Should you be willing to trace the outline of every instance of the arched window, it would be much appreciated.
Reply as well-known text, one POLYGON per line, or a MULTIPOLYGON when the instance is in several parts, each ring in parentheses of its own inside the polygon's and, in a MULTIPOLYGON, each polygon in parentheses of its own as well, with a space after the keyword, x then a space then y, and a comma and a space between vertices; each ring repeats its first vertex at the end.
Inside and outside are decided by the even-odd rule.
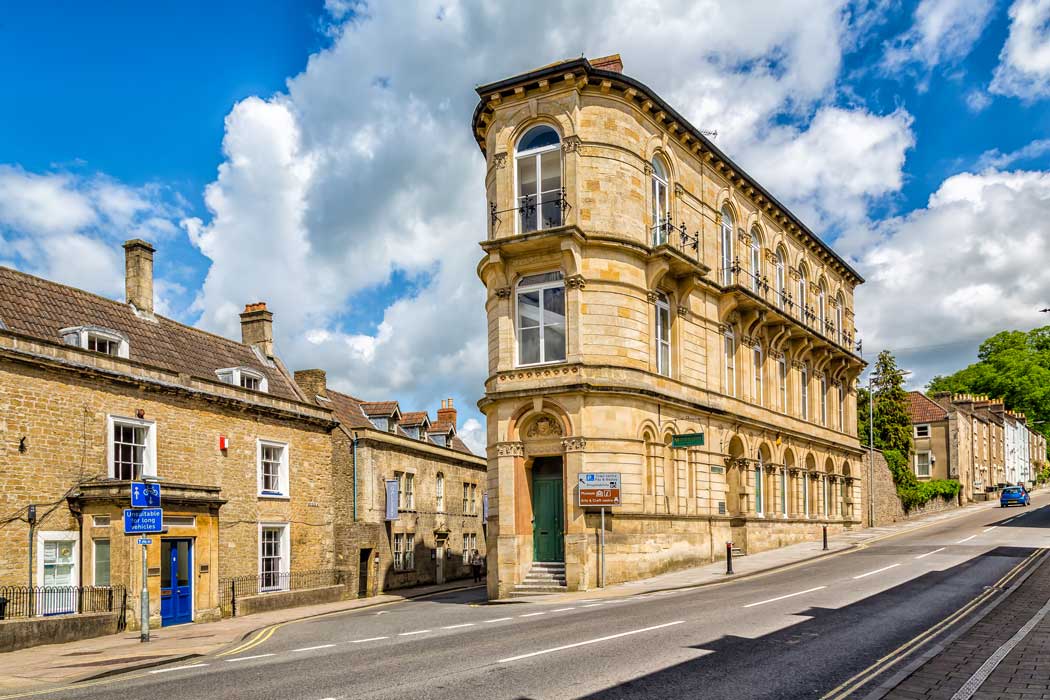
POLYGON ((762 515, 764 513, 763 472, 763 463, 761 451, 759 452, 757 464, 754 469, 755 510, 756 514, 762 515))
POLYGON ((760 406, 764 405, 764 354, 762 346, 756 343, 752 350, 753 362, 753 401, 760 406))
POLYGON ((809 371, 807 363, 802 363, 800 370, 800 395, 801 417, 804 420, 808 420, 809 414, 809 371))
POLYGON ((444 493, 444 477, 443 473, 439 472, 436 477, 435 489, 436 509, 437 512, 444 512, 445 508, 444 493))
POLYGON ((735 362, 736 345, 735 340, 735 336, 731 327, 726 329, 724 339, 725 389, 725 393, 730 396, 735 396, 736 381, 735 362))
POLYGON ((827 313, 827 290, 825 281, 821 278, 818 288, 817 310, 818 316, 818 330, 822 333, 826 333, 827 313))
POLYGON ((643 440, 645 445, 646 479, 645 485, 646 489, 646 495, 655 495, 655 490, 657 453, 658 447, 655 442, 655 438, 651 432, 646 431, 643 435, 643 440))
POLYGON ((835 321, 837 341, 840 345, 844 345, 844 326, 843 322, 845 301, 841 293, 839 293, 836 298, 835 321))
POLYGON ((838 416, 838 429, 842 432, 847 432, 846 427, 846 400, 843 382, 837 382, 838 416))
POLYGON ((734 226, 732 215, 728 208, 723 208, 721 212, 721 252, 722 284, 726 287, 734 282, 733 264, 733 248, 734 226))
POLYGON ((798 315, 799 319, 804 318, 807 306, 808 294, 807 295, 808 288, 807 269, 805 264, 800 264, 799 269, 798 294, 797 293, 798 315))
POLYGON ((660 157, 654 156, 651 163, 652 167, 652 237, 654 246, 662 245, 667 243, 667 226, 670 216, 670 206, 667 170, 660 157))
POLYGON ((558 134, 551 126, 540 125, 531 129, 519 140, 515 155, 517 186, 517 206, 519 210, 519 231, 526 232, 559 226, 562 222, 562 195, 561 144, 558 134))
POLYGON ((821 374, 820 379, 820 393, 821 425, 826 426, 828 425, 828 387, 826 375, 821 374))
POLYGON ((562 272, 557 271, 526 276, 518 284, 516 298, 517 318, 518 352, 517 363, 524 365, 564 361, 566 355, 565 322, 565 288, 562 272))
POLYGON ((761 250, 762 242, 760 234, 757 228, 753 228, 751 233, 750 248, 750 261, 752 280, 752 290, 758 294, 760 290, 760 283, 762 275, 761 268, 761 250))
POLYGON ((657 356, 657 372, 663 375, 671 377, 671 342, 670 338, 671 328, 671 313, 668 298, 663 294, 658 294, 655 306, 655 329, 657 356))
POLYGON ((782 247, 778 247, 776 251, 775 274, 775 280, 777 304, 781 308, 785 308, 787 300, 788 291, 787 287, 786 260, 786 255, 782 247))

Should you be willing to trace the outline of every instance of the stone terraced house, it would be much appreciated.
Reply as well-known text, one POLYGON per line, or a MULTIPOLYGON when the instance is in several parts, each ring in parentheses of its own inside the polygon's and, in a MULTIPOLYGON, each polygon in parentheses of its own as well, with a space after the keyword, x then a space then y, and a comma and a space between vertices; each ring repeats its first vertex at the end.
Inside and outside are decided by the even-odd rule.
POLYGON ((853 297, 861 276, 773 196, 647 86, 624 74, 618 55, 596 60, 571 59, 480 87, 471 127, 486 161, 487 234, 478 273, 487 290, 489 373, 480 407, 487 417, 489 508, 489 595, 504 597, 543 581, 551 588, 586 589, 598 584, 597 512, 578 507, 575 492, 581 472, 620 473, 623 504, 612 509, 605 536, 609 584, 710 561, 724 553, 727 541, 750 553, 818 537, 825 524, 832 533, 859 524, 864 454, 857 441, 855 381, 864 365, 855 348, 853 297))

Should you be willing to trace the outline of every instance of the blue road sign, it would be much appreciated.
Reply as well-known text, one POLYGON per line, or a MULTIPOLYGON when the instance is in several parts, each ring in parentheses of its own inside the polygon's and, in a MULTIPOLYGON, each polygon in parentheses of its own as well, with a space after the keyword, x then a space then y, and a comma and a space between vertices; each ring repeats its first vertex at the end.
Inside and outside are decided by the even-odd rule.
POLYGON ((163 512, 161 508, 146 508, 142 509, 124 509, 124 530, 125 534, 151 533, 158 533, 162 531, 163 527, 163 512))
POLYGON ((160 485, 155 483, 132 482, 131 487, 131 506, 134 508, 157 507, 161 507, 161 498, 160 485))
POLYGON ((151 538, 139 538, 136 542, 140 545, 151 545, 153 541, 152 540, 151 538))

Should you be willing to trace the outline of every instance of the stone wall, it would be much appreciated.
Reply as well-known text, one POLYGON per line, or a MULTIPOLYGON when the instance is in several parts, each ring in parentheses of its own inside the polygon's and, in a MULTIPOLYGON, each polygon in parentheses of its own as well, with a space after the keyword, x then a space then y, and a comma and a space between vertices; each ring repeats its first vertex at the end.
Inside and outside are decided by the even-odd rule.
POLYGON ((335 602, 354 597, 352 589, 341 584, 323 587, 292 591, 282 591, 238 598, 236 602, 236 616, 241 616, 300 606, 313 605, 335 602))
MULTIPOLYGON (((916 518, 933 513, 959 508, 958 499, 945 499, 938 497, 921 506, 905 512, 899 498, 887 463, 881 451, 875 450, 874 455, 874 482, 871 488, 865 490, 863 519, 866 525, 879 526, 916 518), (874 494, 874 522, 869 522, 869 494, 874 494)), ((867 480, 868 468, 867 458, 865 459, 862 468, 862 473, 867 480)))
POLYGON ((6 652, 46 644, 57 644, 117 633, 118 613, 91 613, 87 614, 7 620, 0 620, 0 650, 6 652))

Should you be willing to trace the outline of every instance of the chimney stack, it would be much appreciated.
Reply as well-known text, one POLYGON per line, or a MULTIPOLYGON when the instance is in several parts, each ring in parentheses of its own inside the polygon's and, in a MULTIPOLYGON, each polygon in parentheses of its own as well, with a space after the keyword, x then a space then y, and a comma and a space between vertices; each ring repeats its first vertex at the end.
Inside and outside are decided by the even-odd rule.
POLYGON ((592 67, 596 69, 619 73, 623 73, 623 64, 619 53, 609 55, 588 60, 592 67))
POLYGON ((453 406, 453 398, 449 398, 441 401, 441 407, 437 412, 437 420, 440 422, 450 422, 454 428, 458 429, 457 420, 457 411, 453 406))
POLYGON ((153 257, 155 250, 153 246, 141 239, 127 240, 123 245, 125 252, 125 274, 126 302, 138 310, 148 315, 152 315, 154 307, 153 288, 153 257))
POLYGON ((326 372, 321 369, 309 369, 305 370, 299 370, 294 372, 294 378, 296 382, 304 391, 307 395, 307 398, 312 400, 316 396, 327 397, 326 390, 326 372))
POLYGON ((257 348, 266 358, 272 358, 274 354, 272 325, 273 313, 268 311, 264 301, 251 304, 247 304, 243 313, 240 314, 243 343, 257 348))

